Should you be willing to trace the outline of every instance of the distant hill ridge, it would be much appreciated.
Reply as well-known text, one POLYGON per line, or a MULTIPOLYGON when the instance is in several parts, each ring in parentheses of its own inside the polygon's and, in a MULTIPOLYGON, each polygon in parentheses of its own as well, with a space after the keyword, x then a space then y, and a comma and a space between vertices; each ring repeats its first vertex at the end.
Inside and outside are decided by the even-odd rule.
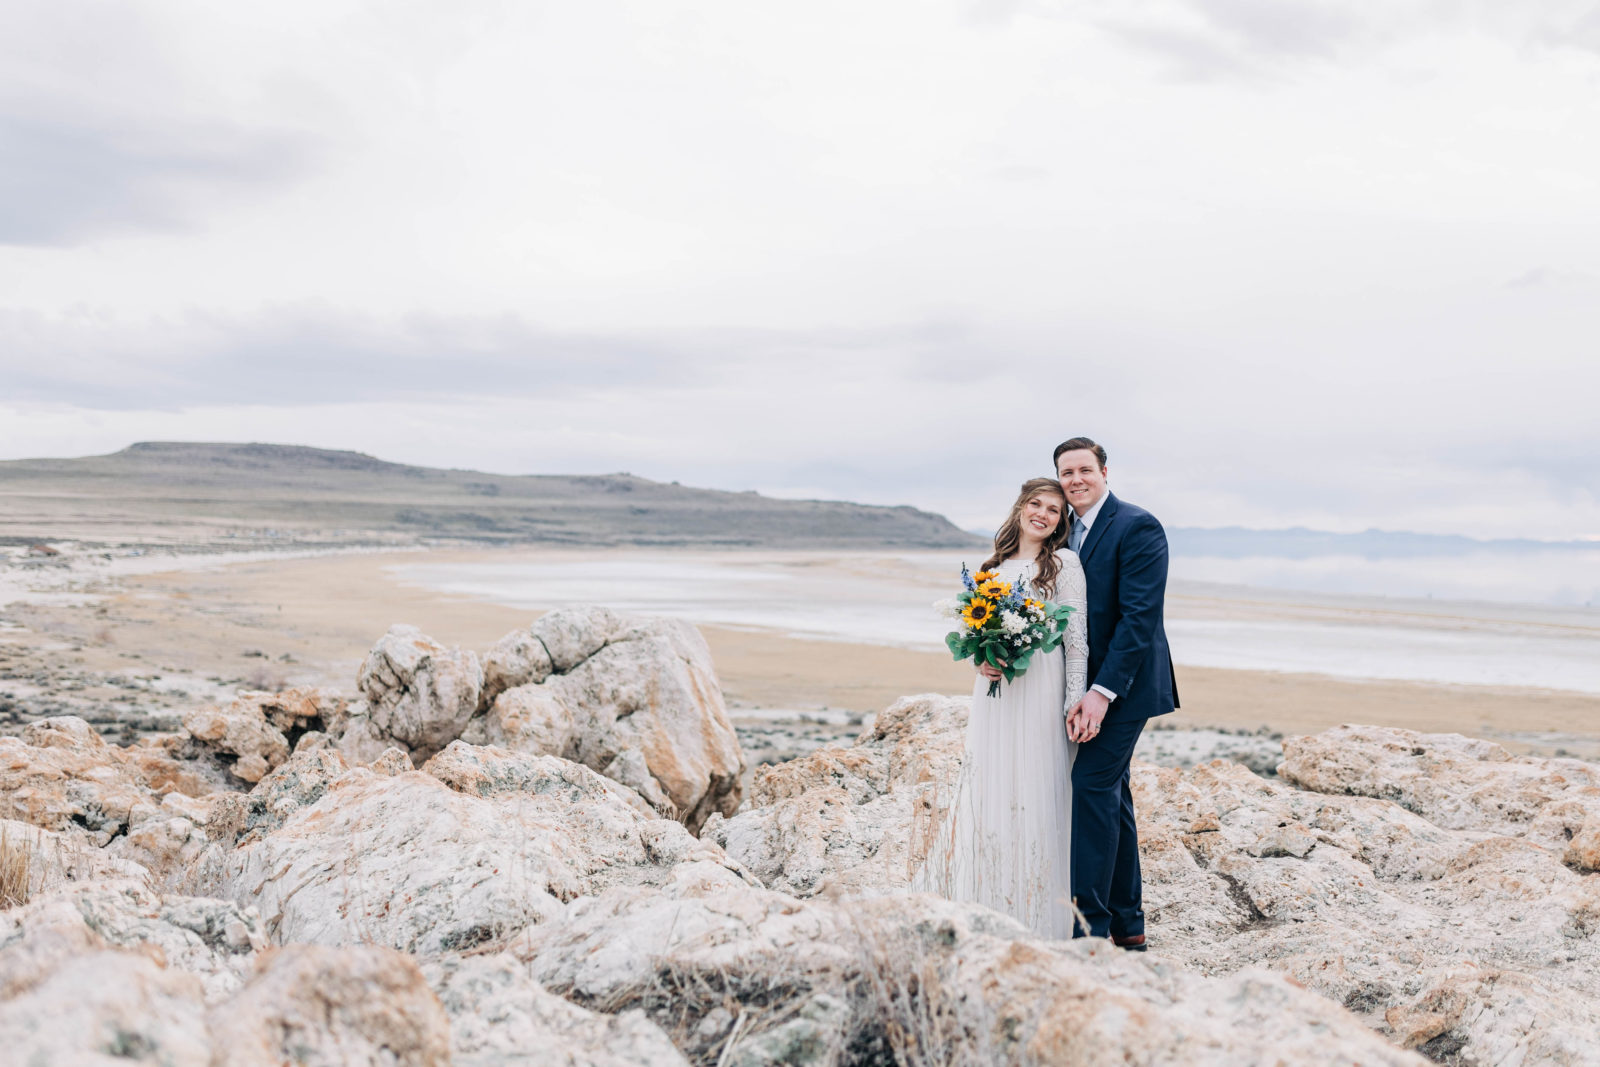
POLYGON ((1478 539, 1460 535, 1447 535, 1373 529, 1345 534, 1299 527, 1265 530, 1234 526, 1218 528, 1181 527, 1168 530, 1172 552, 1188 556, 1306 558, 1334 555, 1352 555, 1373 558, 1394 558, 1459 555, 1487 551, 1574 550, 1600 550, 1600 541, 1546 541, 1531 539, 1478 539))
POLYGON ((107 456, 0 461, 0 535, 45 537, 55 528, 110 530, 135 526, 225 532, 268 526, 301 539, 351 540, 368 533, 510 543, 818 548, 848 547, 967 548, 978 541, 941 516, 908 506, 884 507, 837 501, 775 499, 752 491, 732 492, 661 483, 625 473, 602 475, 506 475, 399 464, 357 452, 268 443, 141 442, 107 456))
POLYGON ((389 471, 409 469, 407 465, 386 461, 357 451, 325 449, 307 446, 260 443, 231 444, 225 443, 139 442, 103 458, 110 460, 125 458, 136 461, 153 460, 157 462, 188 461, 230 466, 254 466, 263 468, 278 465, 323 469, 389 471))

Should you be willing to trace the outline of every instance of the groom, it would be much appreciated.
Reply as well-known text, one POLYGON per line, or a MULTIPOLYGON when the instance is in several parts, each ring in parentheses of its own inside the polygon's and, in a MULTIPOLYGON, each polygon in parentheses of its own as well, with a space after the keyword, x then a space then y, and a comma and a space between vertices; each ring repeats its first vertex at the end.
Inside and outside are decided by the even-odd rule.
POLYGON ((1068 712, 1068 735, 1079 744, 1072 770, 1073 796, 1071 851, 1071 889, 1088 930, 1075 921, 1074 936, 1111 937, 1117 945, 1137 952, 1145 949, 1138 842, 1130 784, 1130 764, 1135 745, 1147 719, 1174 711, 1178 705, 1176 682, 1162 621, 1169 552, 1163 528, 1152 515, 1108 492, 1106 450, 1088 438, 1075 437, 1055 448, 1056 472, 1072 513, 1069 547, 1077 553, 1086 576, 1089 644, 1088 676, 1092 686, 1068 712))

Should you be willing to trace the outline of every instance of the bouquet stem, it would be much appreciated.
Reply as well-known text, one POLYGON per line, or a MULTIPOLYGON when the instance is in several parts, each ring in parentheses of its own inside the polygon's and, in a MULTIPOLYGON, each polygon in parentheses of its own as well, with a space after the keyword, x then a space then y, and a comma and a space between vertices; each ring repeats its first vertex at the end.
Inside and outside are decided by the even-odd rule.
POLYGON ((992 680, 988 690, 988 696, 992 698, 996 697, 1000 691, 1000 680, 992 680))

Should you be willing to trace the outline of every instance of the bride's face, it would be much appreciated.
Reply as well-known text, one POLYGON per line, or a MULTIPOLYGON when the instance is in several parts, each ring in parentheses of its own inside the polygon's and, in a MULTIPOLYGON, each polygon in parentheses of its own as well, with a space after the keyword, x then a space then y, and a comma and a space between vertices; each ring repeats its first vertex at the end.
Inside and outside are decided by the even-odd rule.
POLYGON ((1050 493, 1041 493, 1027 500, 1023 507, 1021 530, 1023 538, 1032 541, 1042 541, 1053 533, 1058 527, 1062 518, 1063 503, 1060 497, 1050 493))

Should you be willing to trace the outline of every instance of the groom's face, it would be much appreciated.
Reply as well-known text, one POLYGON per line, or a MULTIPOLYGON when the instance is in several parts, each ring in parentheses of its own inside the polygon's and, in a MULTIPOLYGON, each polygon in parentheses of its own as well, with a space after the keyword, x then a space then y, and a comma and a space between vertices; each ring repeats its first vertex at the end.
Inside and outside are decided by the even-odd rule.
POLYGON ((1064 452, 1058 457, 1057 466, 1058 479, 1069 504, 1077 515, 1081 515, 1095 505, 1106 492, 1107 484, 1106 469, 1101 467, 1094 452, 1086 448, 1064 452))

